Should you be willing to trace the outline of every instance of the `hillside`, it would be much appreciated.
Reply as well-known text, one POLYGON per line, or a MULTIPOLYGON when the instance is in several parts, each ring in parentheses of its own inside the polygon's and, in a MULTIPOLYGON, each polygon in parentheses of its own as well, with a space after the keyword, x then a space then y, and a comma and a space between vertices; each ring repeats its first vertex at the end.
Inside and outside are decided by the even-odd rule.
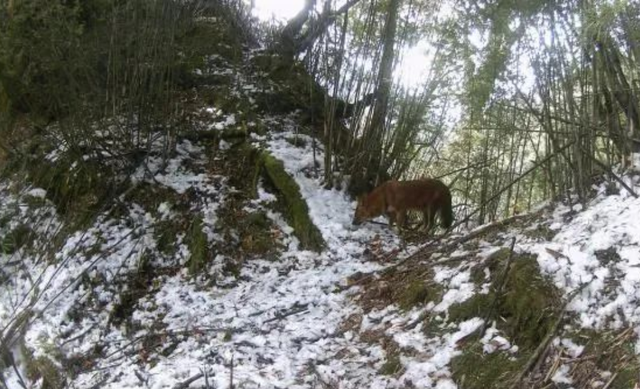
MULTIPOLYGON (((0 318, 3 385, 9 388, 233 388, 637 388, 640 381, 640 307, 640 200, 622 185, 594 185, 587 204, 572 200, 539 206, 536 211, 470 230, 459 229, 446 236, 397 235, 382 219, 356 227, 351 224, 356 203, 343 190, 323 188, 323 142, 313 137, 297 103, 299 78, 261 69, 271 54, 256 48, 229 48, 220 42, 193 71, 198 93, 187 105, 194 126, 176 141, 175 151, 164 164, 165 144, 154 144, 129 177, 128 186, 87 220, 71 220, 43 185, 11 175, 0 182, 0 318)), ((45 160, 64 167, 66 149, 47 150, 45 160)), ((640 193, 639 178, 622 177, 631 189, 640 193)), ((214 31, 224 27, 211 20, 202 22, 201 28, 214 31)), ((67 166, 72 177, 75 166, 67 166)))

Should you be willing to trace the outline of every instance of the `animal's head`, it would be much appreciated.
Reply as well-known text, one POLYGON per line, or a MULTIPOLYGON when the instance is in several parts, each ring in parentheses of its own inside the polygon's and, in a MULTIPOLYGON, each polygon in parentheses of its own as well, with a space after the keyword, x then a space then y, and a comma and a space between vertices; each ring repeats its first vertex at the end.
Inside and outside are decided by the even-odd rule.
POLYGON ((368 203, 368 199, 367 195, 361 195, 358 199, 356 210, 354 216, 352 223, 354 225, 359 225, 366 220, 370 219, 374 216, 372 212, 368 203))

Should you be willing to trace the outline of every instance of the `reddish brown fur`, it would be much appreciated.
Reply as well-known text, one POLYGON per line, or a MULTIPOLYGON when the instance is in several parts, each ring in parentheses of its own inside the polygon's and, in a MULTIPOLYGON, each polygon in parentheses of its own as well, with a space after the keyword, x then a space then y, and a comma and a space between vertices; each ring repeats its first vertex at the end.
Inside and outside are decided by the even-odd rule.
POLYGON ((436 212, 440 213, 441 221, 445 228, 449 228, 453 220, 450 191, 448 187, 440 181, 435 179, 422 179, 410 181, 388 181, 377 187, 370 193, 359 198, 353 221, 356 225, 383 214, 387 215, 391 227, 396 221, 400 228, 404 226, 407 210, 413 210, 423 211, 425 225, 429 229, 434 226, 436 212))

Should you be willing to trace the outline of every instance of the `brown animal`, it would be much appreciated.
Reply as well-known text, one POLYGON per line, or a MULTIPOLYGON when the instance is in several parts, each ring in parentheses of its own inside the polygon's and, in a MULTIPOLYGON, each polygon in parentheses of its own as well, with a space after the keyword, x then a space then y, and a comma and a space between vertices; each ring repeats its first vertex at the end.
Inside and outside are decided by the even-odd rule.
POLYGON ((358 203, 353 220, 353 225, 358 225, 365 221, 384 214, 388 217, 390 226, 393 226, 394 222, 400 227, 404 227, 407 210, 415 210, 422 211, 424 218, 424 224, 428 230, 434 227, 436 214, 439 213, 442 224, 446 229, 452 226, 453 216, 450 189, 438 179, 422 179, 410 181, 388 181, 379 186, 369 193, 360 197, 358 203))

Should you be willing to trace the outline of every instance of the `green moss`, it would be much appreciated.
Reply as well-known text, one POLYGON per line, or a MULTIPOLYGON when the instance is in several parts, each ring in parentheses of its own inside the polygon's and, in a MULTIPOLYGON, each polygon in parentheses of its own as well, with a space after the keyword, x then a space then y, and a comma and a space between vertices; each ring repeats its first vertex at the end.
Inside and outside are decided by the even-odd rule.
MULTIPOLYGON (((505 261, 497 261, 492 272, 492 285, 489 294, 478 294, 463 303, 453 305, 449 310, 449 317, 451 321, 460 322, 475 317, 488 317, 488 320, 498 322, 498 327, 509 338, 523 350, 530 350, 536 347, 543 339, 554 324, 559 294, 556 288, 547 280, 542 277, 535 257, 531 255, 514 253, 510 270, 506 278, 501 295, 496 297, 495 292, 498 288, 505 261), (492 305, 494 310, 489 314, 492 305)), ((507 253, 499 252, 494 254, 494 258, 503 258, 507 253)))
POLYGON ((294 233, 299 240, 302 248, 320 252, 324 246, 324 241, 319 231, 309 217, 309 211, 306 202, 302 199, 298 185, 294 180, 285 170, 282 162, 272 156, 266 152, 262 152, 260 157, 266 176, 278 192, 278 197, 283 203, 283 208, 284 214, 288 222, 294 228, 294 233))
POLYGON ((398 354, 394 353, 386 355, 388 356, 385 362, 378 371, 382 375, 394 375, 399 373, 403 368, 403 367, 398 354))
POLYGON ((223 340, 226 342, 228 342, 232 340, 233 332, 233 330, 229 329, 227 329, 224 334, 223 340))
POLYGON ((12 254, 29 242, 29 240, 33 239, 33 232, 28 226, 24 225, 19 225, 14 229, 0 239, 0 253, 8 254, 12 254))
POLYGON ((516 359, 503 352, 496 352, 489 354, 483 353, 481 342, 476 342, 464 350, 462 354, 454 358, 451 363, 451 369, 454 380, 460 388, 471 389, 485 389, 489 388, 496 389, 509 388, 513 380, 519 374, 527 360, 527 356, 521 355, 516 359))
POLYGON ((505 334, 523 349, 533 349, 540 343, 554 324, 558 301, 560 295, 554 286, 546 279, 541 276, 535 256, 529 255, 520 255, 515 258, 507 278, 503 296, 499 299, 498 314, 506 320, 505 325, 505 334))
POLYGON ((398 304, 401 309, 408 310, 417 305, 426 303, 428 301, 437 300, 441 293, 441 289, 435 286, 431 286, 425 282, 417 279, 415 279, 407 285, 398 297, 398 304))
POLYGON ((489 294, 476 294, 469 299, 461 303, 457 303, 450 306, 448 311, 449 315, 449 320, 455 322, 462 322, 475 317, 483 317, 490 308, 495 295, 491 293, 489 294))
POLYGON ((164 254, 169 256, 175 254, 177 250, 177 236, 178 232, 177 229, 179 226, 172 220, 160 221, 156 226, 154 235, 156 242, 157 247, 160 252, 164 254))
POLYGON ((192 276, 200 273, 205 268, 206 264, 209 260, 210 256, 207 237, 203 230, 203 223, 201 217, 197 217, 192 224, 187 237, 187 242, 190 253, 190 257, 187 263, 189 272, 192 276))

